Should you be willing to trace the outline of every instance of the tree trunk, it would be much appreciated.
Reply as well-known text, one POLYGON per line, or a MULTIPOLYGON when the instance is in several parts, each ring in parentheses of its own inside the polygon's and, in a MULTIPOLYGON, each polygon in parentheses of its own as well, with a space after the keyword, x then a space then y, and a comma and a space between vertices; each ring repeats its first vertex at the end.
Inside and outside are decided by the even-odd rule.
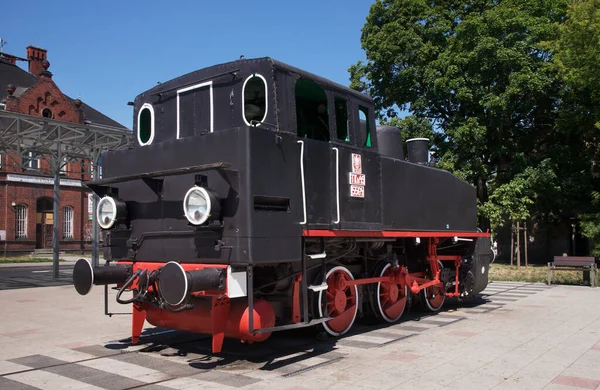
POLYGON ((514 223, 515 222, 511 221, 511 237, 510 256, 510 265, 513 266, 514 264, 514 223))
POLYGON ((520 254, 521 256, 520 249, 520 221, 517 221, 517 227, 516 231, 517 235, 517 251, 516 249, 517 255, 517 267, 520 267, 521 263, 521 259, 520 254))
MULTIPOLYGON (((488 200, 488 193, 487 184, 484 176, 478 176, 476 180, 475 184, 477 191, 477 197, 481 204, 485 204, 488 200)), ((479 228, 483 231, 487 231, 491 229, 491 225, 489 219, 483 216, 479 216, 478 219, 479 228)))

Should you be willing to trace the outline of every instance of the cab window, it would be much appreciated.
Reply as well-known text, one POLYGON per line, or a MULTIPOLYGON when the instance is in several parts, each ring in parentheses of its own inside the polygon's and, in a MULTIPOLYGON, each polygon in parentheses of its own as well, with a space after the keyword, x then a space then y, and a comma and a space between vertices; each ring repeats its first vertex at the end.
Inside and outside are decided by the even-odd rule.
POLYGON ((363 106, 359 106, 359 118, 361 131, 365 136, 365 141, 363 146, 368 147, 372 146, 370 121, 368 108, 363 106))
POLYGON ((308 79, 298 79, 295 86, 296 115, 297 119, 297 135, 302 138, 308 138, 317 140, 330 141, 329 128, 329 114, 327 97, 323 88, 313 81, 308 79))
POLYGON ((254 126, 264 121, 266 117, 268 108, 267 97, 267 88, 266 81, 262 75, 254 74, 247 78, 243 87, 243 116, 246 123, 250 126, 254 126))
POLYGON ((335 97, 334 101, 335 109, 336 131, 337 139, 342 140, 346 142, 350 142, 348 120, 348 111, 347 102, 345 98, 335 97))

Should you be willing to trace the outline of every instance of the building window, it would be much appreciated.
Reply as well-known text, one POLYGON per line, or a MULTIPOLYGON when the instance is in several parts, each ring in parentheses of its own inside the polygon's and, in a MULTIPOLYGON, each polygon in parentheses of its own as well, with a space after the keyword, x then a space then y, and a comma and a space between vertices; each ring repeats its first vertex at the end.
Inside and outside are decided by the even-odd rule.
POLYGON ((63 160, 60 166, 60 173, 66 175, 68 170, 68 168, 67 157, 63 157, 63 160))
POLYGON ((267 90, 267 85, 266 80, 261 74, 253 74, 246 79, 243 85, 243 90, 242 94, 243 98, 242 105, 244 122, 250 126, 256 126, 265 120, 268 111, 267 90))
POLYGON ((151 144, 153 140, 155 131, 154 114, 153 105, 146 103, 142 105, 142 106, 138 114, 137 138, 140 145, 142 146, 151 144))
POLYGON ((27 152, 29 153, 25 153, 21 159, 22 161, 22 166, 26 169, 38 169, 38 164, 39 160, 36 157, 33 152, 27 152))
POLYGON ((15 220, 15 239, 23 238, 27 238, 27 206, 23 204, 17 204, 15 207, 15 211, 16 215, 15 220))
POLYGON ((72 239, 73 237, 73 220, 74 212, 73 207, 69 206, 67 206, 63 208, 63 239, 72 239))
POLYGON ((42 116, 49 119, 53 119, 54 117, 54 115, 51 109, 47 108, 44 108, 42 111, 42 116))

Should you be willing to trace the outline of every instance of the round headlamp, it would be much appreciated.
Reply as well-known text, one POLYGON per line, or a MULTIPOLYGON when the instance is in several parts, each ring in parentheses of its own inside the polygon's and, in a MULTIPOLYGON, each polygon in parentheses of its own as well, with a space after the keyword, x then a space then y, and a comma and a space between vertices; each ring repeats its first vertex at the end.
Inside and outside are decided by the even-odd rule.
POLYGON ((100 200, 98 204, 96 213, 99 226, 104 229, 108 229, 114 226, 115 222, 119 220, 123 220, 125 217, 126 208, 124 203, 119 200, 109 196, 106 196, 100 200))
POLYGON ((217 197, 210 191, 198 186, 194 186, 188 190, 184 198, 183 204, 184 214, 189 222, 194 225, 200 225, 206 222, 210 217, 218 214, 220 210, 220 205, 217 197))

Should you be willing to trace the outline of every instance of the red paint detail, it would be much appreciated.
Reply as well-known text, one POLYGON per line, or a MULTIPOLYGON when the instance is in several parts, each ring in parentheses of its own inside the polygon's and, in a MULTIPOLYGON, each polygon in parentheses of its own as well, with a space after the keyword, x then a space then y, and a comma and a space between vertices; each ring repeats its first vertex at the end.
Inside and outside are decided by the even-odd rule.
POLYGON ((348 328, 353 320, 356 304, 349 307, 344 311, 338 314, 331 320, 327 322, 328 327, 332 329, 337 332, 342 332, 348 328))
POLYGON ((590 389, 596 389, 600 384, 600 380, 585 378, 569 376, 559 376, 552 381, 552 383, 562 385, 590 389))
POLYGON ((378 237, 382 238, 411 237, 452 237, 456 236, 461 237, 490 237, 491 233, 475 232, 462 232, 438 231, 434 232, 416 231, 372 231, 350 230, 333 230, 311 229, 307 229, 303 231, 303 236, 308 237, 378 237))
POLYGON ((600 351, 600 344, 598 344, 592 347, 591 346, 591 350, 598 351, 600 351))
MULTIPOLYGON (((135 272, 139 270, 144 270, 150 271, 158 269, 165 266, 166 261, 156 262, 144 262, 122 261, 118 261, 117 264, 132 265, 132 272, 135 272)), ((207 268, 225 269, 229 266, 225 264, 208 264, 186 263, 179 263, 185 271, 201 270, 207 268)), ((220 297, 227 294, 228 290, 228 286, 226 285, 225 293, 222 291, 204 291, 193 293, 191 295, 197 296, 216 297, 220 297)), ((129 288, 134 290, 138 288, 138 280, 136 277, 129 288)), ((148 291, 153 291, 153 287, 151 285, 148 291)), ((122 284, 117 286, 119 287, 123 285, 122 284)))
POLYGON ((406 306, 407 298, 405 294, 405 289, 406 285, 405 278, 407 272, 404 266, 398 269, 393 269, 392 267, 388 267, 383 274, 382 277, 388 279, 381 282, 377 299, 379 300, 379 305, 383 314, 389 319, 393 320, 399 318, 404 311, 406 306))
POLYGON ((327 280, 328 288, 325 292, 326 298, 326 311, 325 316, 334 317, 326 323, 328 327, 335 332, 339 333, 343 332, 350 327, 354 318, 357 302, 357 297, 355 287, 348 284, 352 281, 350 276, 341 270, 337 270, 328 276, 327 280))
POLYGON ((431 288, 441 289, 442 284, 443 283, 438 280, 430 280, 422 284, 418 284, 417 281, 419 279, 413 279, 413 282, 410 288, 413 293, 416 294, 420 292, 420 291, 424 289, 431 288))
POLYGON ((139 338, 143 329, 143 326, 146 319, 147 313, 142 306, 135 304, 133 305, 132 322, 132 337, 131 344, 136 344, 139 342, 139 338))
POLYGON ((292 323, 299 323, 301 320, 300 287, 302 276, 301 274, 298 274, 295 279, 293 290, 292 305, 292 323))
POLYGON ((362 173, 362 158, 360 154, 352 153, 352 172, 355 173, 362 173))
POLYGON ((346 285, 348 286, 361 285, 374 283, 385 282, 391 282, 392 280, 390 276, 386 276, 384 277, 378 277, 368 278, 349 280, 345 281, 346 285))
POLYGON ((213 312, 212 347, 212 352, 217 353, 221 352, 222 346, 224 339, 226 326, 230 308, 230 300, 226 297, 221 298, 213 298, 212 301, 213 312))
MULTIPOLYGON (((193 300, 194 308, 176 313, 152 307, 147 307, 147 321, 155 326, 206 334, 213 334, 213 324, 212 299, 197 298, 193 300)), ((270 336, 270 332, 253 334, 249 332, 249 312, 246 300, 232 300, 229 306, 229 312, 224 330, 224 337, 239 339, 243 341, 255 342, 264 341, 270 336)), ((254 301, 254 309, 253 324, 254 330, 273 327, 275 323, 275 314, 272 305, 267 301, 259 299, 254 301)))

